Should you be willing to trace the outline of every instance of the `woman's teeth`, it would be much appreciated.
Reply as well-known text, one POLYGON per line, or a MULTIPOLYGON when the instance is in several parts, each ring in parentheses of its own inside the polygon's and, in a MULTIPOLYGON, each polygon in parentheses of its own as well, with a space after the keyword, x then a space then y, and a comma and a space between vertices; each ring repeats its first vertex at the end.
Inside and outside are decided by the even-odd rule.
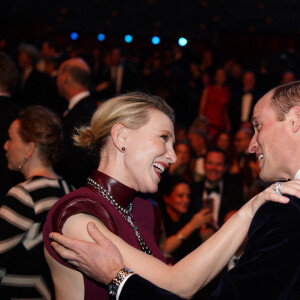
POLYGON ((162 164, 158 163, 155 163, 153 164, 158 173, 160 173, 160 174, 164 172, 165 170, 164 166, 162 164))

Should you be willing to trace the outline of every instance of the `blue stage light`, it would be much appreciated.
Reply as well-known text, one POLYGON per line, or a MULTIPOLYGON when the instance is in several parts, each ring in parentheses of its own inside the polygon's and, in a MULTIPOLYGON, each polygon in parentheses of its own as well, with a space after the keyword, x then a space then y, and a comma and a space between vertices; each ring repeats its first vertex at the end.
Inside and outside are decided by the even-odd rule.
POLYGON ((153 36, 152 39, 152 44, 157 45, 160 43, 160 38, 157 36, 153 36))
POLYGON ((70 38, 73 40, 77 40, 78 38, 78 34, 76 32, 72 32, 70 35, 70 38))
POLYGON ((183 37, 182 37, 180 38, 179 38, 178 42, 179 46, 183 47, 186 46, 187 42, 187 39, 183 37))
POLYGON ((133 37, 131 35, 127 34, 128 35, 125 35, 124 39, 126 43, 131 43, 133 41, 133 37))
POLYGON ((105 34, 101 33, 100 32, 97 36, 98 41, 102 42, 103 41, 104 41, 106 37, 105 38, 105 34))

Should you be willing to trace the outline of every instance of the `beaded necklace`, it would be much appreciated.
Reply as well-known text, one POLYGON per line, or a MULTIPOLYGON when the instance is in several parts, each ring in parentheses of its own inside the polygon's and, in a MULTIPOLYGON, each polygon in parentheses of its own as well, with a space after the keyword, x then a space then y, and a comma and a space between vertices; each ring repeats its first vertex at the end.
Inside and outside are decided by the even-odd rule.
POLYGON ((128 209, 121 207, 109 192, 106 190, 100 185, 92 179, 88 177, 87 182, 87 183, 96 189, 100 195, 101 195, 111 203, 118 211, 126 222, 128 222, 133 229, 140 247, 141 247, 142 251, 150 255, 153 255, 151 250, 149 248, 138 230, 138 226, 135 225, 132 214, 133 208, 132 202, 129 204, 128 209))

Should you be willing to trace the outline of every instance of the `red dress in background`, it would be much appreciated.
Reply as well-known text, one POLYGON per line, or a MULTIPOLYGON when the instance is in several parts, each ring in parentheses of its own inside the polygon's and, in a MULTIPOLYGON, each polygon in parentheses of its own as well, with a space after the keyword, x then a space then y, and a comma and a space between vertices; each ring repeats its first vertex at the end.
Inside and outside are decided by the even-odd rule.
POLYGON ((207 97, 205 106, 203 114, 207 119, 209 123, 209 132, 211 137, 215 137, 217 133, 221 130, 229 130, 226 117, 227 113, 227 110, 230 94, 229 86, 221 87, 215 85, 211 85, 207 87, 207 97))

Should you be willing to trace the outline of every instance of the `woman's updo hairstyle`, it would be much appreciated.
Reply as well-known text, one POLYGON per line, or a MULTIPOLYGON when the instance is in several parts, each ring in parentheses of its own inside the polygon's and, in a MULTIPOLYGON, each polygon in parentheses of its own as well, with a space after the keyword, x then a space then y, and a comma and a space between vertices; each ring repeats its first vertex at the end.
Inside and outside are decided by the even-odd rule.
POLYGON ((130 129, 136 129, 146 124, 149 120, 151 111, 158 110, 166 114, 172 121, 174 124, 175 118, 174 111, 162 98, 148 94, 137 92, 133 92, 124 94, 110 99, 101 104, 92 117, 90 126, 84 126, 77 129, 75 134, 73 137, 76 145, 86 149, 91 155, 98 157, 102 148, 106 143, 108 138, 111 134, 111 130, 114 125, 118 123, 121 124, 130 129))
POLYGON ((30 106, 21 110, 18 119, 20 123, 19 133, 24 142, 33 142, 39 151, 39 156, 42 161, 47 165, 51 165, 57 162, 61 155, 63 147, 63 136, 61 122, 60 118, 52 111, 42 106, 30 106))

